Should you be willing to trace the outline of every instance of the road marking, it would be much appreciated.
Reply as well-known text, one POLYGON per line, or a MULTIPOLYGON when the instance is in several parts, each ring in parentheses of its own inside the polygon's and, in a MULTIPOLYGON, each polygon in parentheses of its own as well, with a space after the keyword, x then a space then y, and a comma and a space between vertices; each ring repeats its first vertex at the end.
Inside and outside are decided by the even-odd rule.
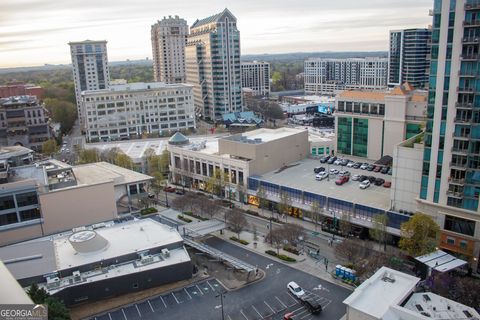
POLYGON ((138 312, 140 317, 142 317, 142 315, 139 309, 137 304, 135 304, 135 306, 137 310, 137 312, 138 312))
POLYGON ((297 304, 298 300, 293 294, 292 295, 290 291, 287 291, 289 296, 290 296, 297 304))
POLYGON ((230 316, 231 315, 227 315, 228 319, 231 320, 232 320, 230 316))
POLYGON ((161 295, 160 297, 165 307, 166 309, 167 307, 167 306, 165 302, 162 297, 161 295))
POLYGON ((307 313, 307 314, 300 318, 301 319, 305 319, 305 318, 310 316, 311 315, 307 313))
POLYGON ((108 312, 109 319, 112 320, 111 314, 109 313, 108 312))
POLYGON ((186 289, 184 287, 184 290, 188 296, 191 301, 192 298, 186 289))
POLYGON ((242 314, 246 320, 249 320, 247 316, 244 314, 242 308, 240 311, 241 315, 242 314))
POLYGON ((267 307, 271 309, 274 314, 275 314, 275 310, 265 301, 264 302, 267 306, 267 307))
POLYGON ((209 280, 206 281, 207 283, 214 292, 215 290, 212 285, 207 281, 209 280))
POLYGON ((256 308, 252 305, 252 307, 263 320, 263 317, 256 308))
POLYGON ((197 286, 199 285, 195 285, 200 292, 202 296, 204 295, 203 291, 197 286))
POLYGON ((125 313, 122 307, 121 311, 122 310, 123 315, 125 319, 126 320, 128 320, 128 318, 127 318, 125 313))
POLYGON ((285 307, 283 308, 287 308, 287 307, 276 295, 275 298, 285 307))
POLYGON ((147 300, 148 303, 153 313, 154 312, 155 312, 149 300, 147 300))
POLYGON ((177 304, 180 304, 179 300, 177 299, 173 292, 171 293, 175 300, 176 300, 177 304))
POLYGON ((321 308, 324 309, 333 301, 329 300, 329 302, 323 307, 321 308))

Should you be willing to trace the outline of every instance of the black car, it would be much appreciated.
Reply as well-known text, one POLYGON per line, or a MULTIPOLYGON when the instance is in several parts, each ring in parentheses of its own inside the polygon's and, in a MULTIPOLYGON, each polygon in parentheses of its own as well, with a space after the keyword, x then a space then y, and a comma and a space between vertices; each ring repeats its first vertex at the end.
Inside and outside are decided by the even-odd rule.
POLYGON ((359 169, 362 164, 363 163, 357 162, 353 165, 353 168, 358 169, 359 169))
POLYGON ((367 179, 371 182, 369 183, 374 183, 375 182, 377 178, 373 176, 369 176, 367 179))
POLYGON ((368 165, 367 170, 368 171, 373 171, 375 167, 374 165, 368 165))
POLYGON ((313 314, 317 314, 321 312, 322 311, 322 307, 320 303, 315 299, 309 295, 304 295, 306 296, 302 296, 301 299, 302 302, 309 311, 313 314))
POLYGON ((324 156, 320 158, 320 163, 325 163, 329 160, 330 156, 326 155, 328 156, 324 156))
POLYGON ((317 167, 315 168, 314 169, 314 173, 319 173, 323 171, 325 171, 325 167, 317 167))
POLYGON ((358 181, 362 182, 366 180, 368 180, 368 176, 362 175, 361 175, 358 180, 358 181))
POLYGON ((390 169, 390 167, 386 167, 388 166, 384 167, 383 167, 380 172, 383 174, 387 174, 390 169))
POLYGON ((329 164, 333 164, 337 159, 337 157, 335 156, 332 157, 331 156, 327 162, 329 164))
POLYGON ((384 184, 385 180, 381 178, 376 178, 374 182, 374 183, 376 186, 380 186, 384 184))

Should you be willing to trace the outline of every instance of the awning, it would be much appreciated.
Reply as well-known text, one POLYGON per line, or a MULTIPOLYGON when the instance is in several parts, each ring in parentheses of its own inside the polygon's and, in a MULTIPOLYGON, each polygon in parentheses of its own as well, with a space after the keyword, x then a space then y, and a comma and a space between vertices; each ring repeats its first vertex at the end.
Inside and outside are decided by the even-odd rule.
POLYGON ((441 250, 437 250, 433 252, 422 256, 414 258, 418 261, 437 271, 441 272, 445 272, 462 266, 468 263, 463 260, 457 258, 441 250))

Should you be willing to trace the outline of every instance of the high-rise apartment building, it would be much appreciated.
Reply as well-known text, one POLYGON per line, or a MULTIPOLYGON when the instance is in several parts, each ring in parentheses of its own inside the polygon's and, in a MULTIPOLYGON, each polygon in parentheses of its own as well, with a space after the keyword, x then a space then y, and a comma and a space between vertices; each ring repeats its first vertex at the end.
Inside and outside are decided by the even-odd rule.
POLYGON ((315 94, 333 94, 335 90, 352 89, 359 89, 382 90, 386 88, 387 83, 388 59, 384 58, 368 57, 366 58, 331 59, 315 58, 309 59, 304 62, 304 87, 306 93, 315 94))
POLYGON ((388 80, 388 85, 392 87, 400 85, 405 82, 407 82, 417 88, 424 88, 428 80, 428 73, 429 61, 427 56, 430 52, 429 41, 431 37, 431 30, 424 28, 416 29, 394 30, 390 31, 389 59, 388 80))
POLYGON ((268 95, 270 92, 270 65, 268 62, 256 61, 251 62, 241 62, 242 88, 248 88, 253 90, 252 93, 254 95, 268 95))
POLYGON ((480 186, 480 48, 480 2, 476 0, 434 0, 430 74, 425 143, 419 205, 419 210, 435 217, 442 230, 439 246, 469 258, 476 270, 480 256, 480 208, 479 204, 480 186))
POLYGON ((194 102, 197 113, 207 119, 215 121, 221 119, 222 114, 242 111, 240 52, 240 33, 236 25, 237 20, 229 10, 226 9, 220 13, 201 20, 197 20, 191 27, 185 51, 186 59, 187 83, 194 85, 194 102))
POLYGON ((75 91, 78 115, 81 127, 84 128, 85 122, 85 113, 81 103, 81 92, 87 90, 105 89, 109 87, 110 81, 107 53, 106 41, 97 41, 85 40, 87 41, 75 42, 69 42, 71 53, 75 91))
POLYGON ((154 80, 158 82, 173 83, 185 83, 186 79, 185 72, 185 46, 187 41, 188 31, 188 26, 186 20, 177 17, 168 16, 159 21, 151 27, 151 37, 154 72, 154 80))

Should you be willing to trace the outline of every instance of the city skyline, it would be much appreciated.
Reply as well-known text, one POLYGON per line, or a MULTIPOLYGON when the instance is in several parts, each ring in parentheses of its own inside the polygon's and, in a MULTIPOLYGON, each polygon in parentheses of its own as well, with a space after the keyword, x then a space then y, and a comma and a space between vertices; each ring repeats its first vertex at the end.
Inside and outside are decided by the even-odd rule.
POLYGON ((19 3, 11 0, 0 3, 0 27, 4 30, 0 36, 0 68, 65 63, 69 63, 68 41, 97 40, 108 40, 110 61, 151 58, 150 26, 165 16, 177 15, 187 20, 190 27, 197 19, 211 15, 227 7, 237 16, 242 44, 242 54, 282 53, 297 51, 388 51, 388 33, 390 29, 426 27, 432 22, 427 10, 432 8, 432 0, 410 1, 392 1, 366 0, 359 3, 355 1, 344 1, 333 3, 322 1, 305 0, 293 7, 285 1, 264 1, 260 3, 250 0, 241 2, 209 0, 201 6, 194 7, 191 1, 182 1, 175 3, 161 3, 154 1, 146 1, 140 6, 124 1, 105 1, 98 3, 90 0, 84 1, 71 0, 67 4, 54 2, 50 0, 38 0, 19 3))

